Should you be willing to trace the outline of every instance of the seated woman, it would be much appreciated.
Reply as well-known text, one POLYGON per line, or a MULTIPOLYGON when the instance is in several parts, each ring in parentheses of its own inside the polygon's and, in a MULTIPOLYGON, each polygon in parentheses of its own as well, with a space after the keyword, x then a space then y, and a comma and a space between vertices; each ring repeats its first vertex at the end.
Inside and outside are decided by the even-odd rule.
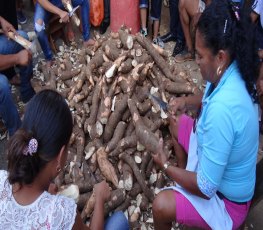
MULTIPOLYGON (((63 23, 69 23, 69 15, 67 11, 65 11, 61 0, 38 0, 35 7, 34 24, 36 33, 40 44, 47 62, 48 66, 50 66, 53 55, 49 44, 47 36, 45 32, 46 25, 48 25, 48 21, 51 13, 56 14, 60 17, 63 23)), ((81 10, 82 28, 83 34, 84 46, 90 46, 95 44, 94 40, 90 38, 90 32, 89 9, 89 1, 83 0, 72 0, 73 7, 80 5, 81 10)))
MULTIPOLYGON (((104 223, 104 202, 108 200, 110 196, 110 190, 108 184, 104 181, 94 186, 95 198, 95 204, 93 217, 89 228, 83 223, 74 200, 60 195, 53 195, 48 192, 51 183, 65 165, 68 153, 67 148, 72 131, 73 123, 71 113, 67 104, 60 94, 51 90, 44 90, 33 97, 28 104, 21 127, 12 137, 8 144, 8 172, 0 170, 0 225, 2 229, 76 229, 103 229, 104 223)), ((105 229, 129 229, 128 222, 126 218, 122 212, 117 212, 108 218, 105 229)))
POLYGON ((254 43, 254 30, 248 15, 241 13, 238 8, 233 8, 229 0, 213 0, 202 14, 197 24, 196 39, 196 61, 200 68, 203 79, 207 81, 206 89, 204 95, 184 97, 173 99, 170 103, 170 110, 174 113, 179 110, 184 111, 188 108, 201 108, 198 118, 194 121, 189 117, 182 115, 178 118, 173 115, 170 119, 170 129, 175 146, 179 167, 171 165, 163 152, 161 142, 159 149, 153 157, 156 164, 160 166, 169 177, 175 181, 177 185, 169 188, 159 193, 153 203, 153 213, 155 229, 170 229, 173 221, 205 229, 238 229, 246 218, 254 191, 256 163, 259 137, 258 126, 258 108, 256 104, 256 92, 255 85, 257 78, 257 54, 254 43))

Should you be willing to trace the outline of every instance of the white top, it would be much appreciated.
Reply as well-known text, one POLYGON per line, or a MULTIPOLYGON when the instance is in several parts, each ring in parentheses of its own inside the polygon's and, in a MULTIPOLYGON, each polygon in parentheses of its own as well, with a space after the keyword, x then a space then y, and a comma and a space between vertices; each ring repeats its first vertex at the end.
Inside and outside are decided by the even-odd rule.
POLYGON ((260 16, 261 25, 263 28, 263 0, 255 0, 253 5, 252 6, 253 11, 260 16))
POLYGON ((11 229, 14 230, 20 229, 27 230, 38 230, 71 230, 75 222, 76 214, 76 209, 77 207, 74 200, 61 195, 52 195, 45 191, 30 205, 23 206, 17 203, 12 194, 12 187, 9 183, 6 171, 0 170, 0 228, 7 230, 11 229))

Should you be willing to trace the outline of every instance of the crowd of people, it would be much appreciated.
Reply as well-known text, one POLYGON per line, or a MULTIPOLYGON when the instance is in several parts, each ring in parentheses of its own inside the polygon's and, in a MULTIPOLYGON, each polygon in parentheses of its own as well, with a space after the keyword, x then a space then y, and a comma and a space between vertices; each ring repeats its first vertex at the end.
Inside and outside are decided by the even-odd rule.
MULTIPOLYGON (((155 229, 171 229, 173 222, 205 229, 238 229, 246 219, 254 193, 257 157, 259 142, 259 111, 258 104, 263 108, 263 50, 263 0, 257 0, 248 8, 242 0, 170 0, 170 30, 166 35, 159 36, 162 0, 140 0, 141 29, 140 33, 144 36, 148 36, 148 8, 153 22, 152 42, 162 48, 166 42, 176 42, 173 51, 174 60, 179 63, 194 59, 200 68, 201 75, 207 83, 204 94, 172 98, 169 103, 169 128, 178 165, 171 164, 163 150, 163 140, 160 138, 159 147, 152 155, 153 161, 168 177, 176 182, 176 186, 166 187, 154 198, 152 209, 155 229), (189 109, 195 109, 198 115, 193 119, 184 113, 189 109)), ((128 221, 122 212, 115 213, 104 221, 104 204, 110 197, 109 185, 104 181, 94 186, 96 200, 92 219, 89 228, 83 223, 73 200, 57 194, 53 187, 53 181, 66 164, 68 146, 73 127, 72 115, 64 98, 57 92, 50 90, 43 90, 36 95, 30 83, 33 72, 31 52, 9 39, 8 33, 12 32, 28 39, 27 34, 17 29, 17 20, 21 21, 17 9, 21 10, 15 0, 1 1, 0 14, 0 25, 3 32, 0 36, 0 116, 8 130, 10 138, 7 147, 8 164, 7 171, 0 170, 0 227, 6 229, 125 229, 129 229, 128 221), (20 84, 20 98, 27 106, 22 121, 14 103, 10 87, 12 83, 20 84), (19 82, 13 80, 19 76, 19 82)), ((61 0, 38 0, 35 5, 34 25, 37 36, 47 62, 51 64, 53 57, 45 31, 50 13, 57 14, 65 24, 69 22, 69 14, 63 7, 61 0)), ((83 47, 95 44, 90 32, 89 11, 89 0, 72 0, 73 8, 79 4, 82 24, 83 47)), ((100 28, 100 33, 105 33, 110 23, 110 0, 104 0, 104 19, 100 28)))

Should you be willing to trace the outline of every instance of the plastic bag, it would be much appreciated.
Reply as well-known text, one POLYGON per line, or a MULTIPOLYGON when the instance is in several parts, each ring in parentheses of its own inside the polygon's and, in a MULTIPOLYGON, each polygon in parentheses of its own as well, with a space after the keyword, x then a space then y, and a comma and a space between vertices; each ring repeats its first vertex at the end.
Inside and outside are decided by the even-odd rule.
POLYGON ((101 23, 104 17, 104 4, 103 0, 90 0, 90 23, 94 26, 99 26, 101 23))

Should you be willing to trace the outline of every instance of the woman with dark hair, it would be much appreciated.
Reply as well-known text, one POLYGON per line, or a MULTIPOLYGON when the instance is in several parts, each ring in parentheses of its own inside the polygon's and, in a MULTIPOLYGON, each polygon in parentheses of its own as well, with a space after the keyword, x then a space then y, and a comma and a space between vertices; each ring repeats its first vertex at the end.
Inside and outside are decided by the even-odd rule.
MULTIPOLYGON (((82 221, 74 200, 60 195, 53 195, 49 193, 54 185, 50 186, 65 164, 67 157, 67 148, 70 138, 72 132, 73 124, 71 113, 66 102, 60 94, 51 90, 44 90, 34 96, 28 104, 21 127, 12 137, 8 144, 8 171, 0 171, 0 223, 1 229, 65 229, 89 229, 82 221)), ((95 198, 95 203, 94 214, 90 225, 90 229, 103 229, 104 223, 104 203, 109 199, 110 191, 108 184, 104 181, 94 186, 95 198)), ((117 212, 108 219, 106 225, 105 229, 128 229, 127 221, 123 214, 117 212)))
POLYGON ((254 29, 248 15, 241 12, 236 4, 226 0, 213 0, 203 13, 198 21, 196 35, 196 61, 199 66, 203 78, 207 83, 204 95, 183 97, 171 100, 169 104, 172 115, 179 111, 184 111, 189 108, 200 108, 198 118, 194 120, 184 114, 178 117, 170 116, 170 129, 178 162, 178 167, 171 165, 164 152, 160 141, 160 147, 153 156, 155 162, 177 185, 166 189, 159 193, 153 203, 153 213, 155 229, 170 229, 173 221, 205 229, 238 229, 246 218, 254 191, 256 163, 259 137, 258 126, 258 108, 255 103, 257 98, 255 86, 257 78, 257 54, 254 39, 254 29))

